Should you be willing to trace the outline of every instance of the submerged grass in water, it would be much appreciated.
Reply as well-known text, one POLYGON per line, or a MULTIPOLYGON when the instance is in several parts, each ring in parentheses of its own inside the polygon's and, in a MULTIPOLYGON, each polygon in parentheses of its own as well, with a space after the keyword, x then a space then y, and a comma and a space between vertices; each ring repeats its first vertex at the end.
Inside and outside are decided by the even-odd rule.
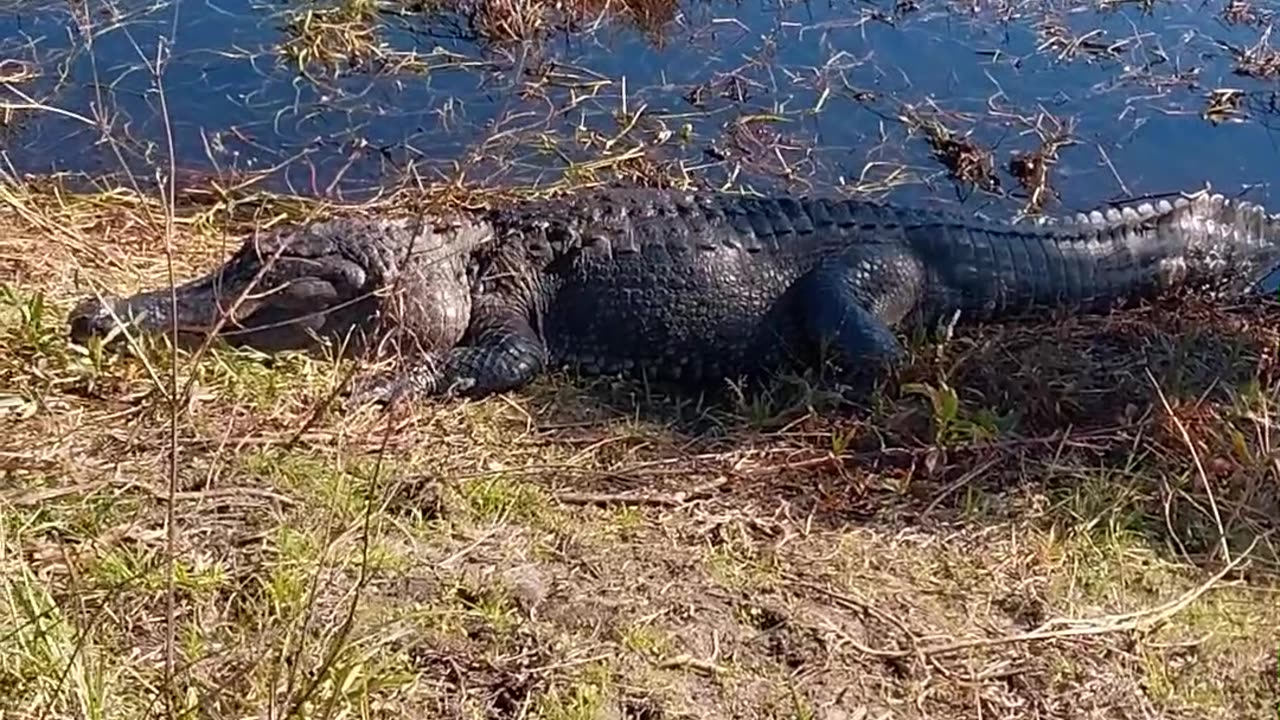
POLYGON ((1136 192, 1171 193, 1209 183, 1226 192, 1263 192, 1277 164, 1265 152, 1241 153, 1239 147, 1266 148, 1273 109, 1265 74, 1269 37, 1246 8, 1227 2, 1203 12, 1180 3, 1095 6, 1036 2, 865 4, 856 9, 798 4, 652 1, 443 0, 436 2, 329 0, 272 5, 183 7, 122 1, 106 19, 69 6, 0 18, 14 39, 0 45, 0 67, 26 67, 38 75, 0 88, 0 107, 15 119, 6 154, 19 170, 99 173, 126 164, 137 181, 154 184, 154 159, 167 133, 150 104, 149 75, 159 37, 176 21, 177 45, 165 61, 182 189, 215 199, 229 188, 253 187, 341 200, 366 199, 390 185, 541 186, 556 182, 638 182, 806 190, 828 186, 888 193, 910 186, 918 196, 1014 212, 1075 210, 1136 192))

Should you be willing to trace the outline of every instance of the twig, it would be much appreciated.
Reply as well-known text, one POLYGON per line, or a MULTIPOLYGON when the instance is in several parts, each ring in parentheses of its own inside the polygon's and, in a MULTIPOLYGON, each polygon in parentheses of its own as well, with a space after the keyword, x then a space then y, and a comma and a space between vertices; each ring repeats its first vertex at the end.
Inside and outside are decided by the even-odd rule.
POLYGON ((690 669, 710 675, 728 674, 729 670, 723 666, 707 660, 702 660, 687 654, 684 654, 661 661, 656 665, 660 669, 690 669))
MULTIPOLYGON (((66 486, 0 494, 0 502, 16 508, 41 506, 51 501, 70 496, 85 495, 110 487, 119 487, 125 490, 136 488, 158 499, 168 499, 170 494, 139 482, 118 480, 105 480, 66 486)), ((227 487, 194 491, 180 491, 172 493, 172 498, 177 501, 191 501, 214 500, 239 497, 256 497, 279 502, 286 505, 296 505, 297 501, 287 496, 265 488, 247 486, 243 487, 227 487)))
MULTIPOLYGON (((1026 633, 990 638, 977 638, 903 650, 893 650, 870 648, 847 637, 846 633, 841 632, 842 638, 861 652, 878 657, 906 658, 910 657, 931 658, 977 648, 985 648, 1047 640, 1100 635, 1123 632, 1148 630, 1169 620, 1206 593, 1247 558, 1260 540, 1256 537, 1248 548, 1238 557, 1226 565, 1205 582, 1170 601, 1156 607, 1130 613, 1083 620, 1058 618, 1047 621, 1037 629, 1026 633), (1048 629, 1059 625, 1073 625, 1064 629, 1048 629)), ((855 608, 873 613, 880 617, 887 617, 865 602, 850 600, 855 608)), ((842 595, 803 581, 795 582, 818 589, 836 599, 842 595)))
POLYGON ((474 550, 499 532, 500 527, 495 527, 484 533, 480 537, 436 564, 437 567, 445 567, 449 566, 468 555, 474 550))
POLYGON ((979 647, 989 647, 1048 639, 1089 636, 1150 629, 1169 620, 1207 592, 1251 554, 1258 541, 1256 537, 1248 548, 1237 558, 1227 564, 1203 584, 1162 605, 1142 611, 1082 621, 1063 619, 1050 620, 1036 630, 1021 634, 995 638, 984 638, 968 640, 921 648, 918 652, 924 656, 936 656, 979 647), (1074 624, 1078 626, 1060 630, 1043 630, 1057 624, 1074 624))
POLYGON ((727 484, 730 479, 722 477, 691 490, 667 494, 658 494, 640 495, 624 493, 594 493, 560 492, 554 494, 554 498, 560 502, 571 505, 604 505, 615 504, 645 506, 680 506, 694 500, 709 497, 713 491, 727 484))
POLYGON ((1165 395, 1148 367, 1144 371, 1156 392, 1165 412, 1171 419, 1178 429, 1185 445, 1192 456, 1199 477, 1203 485, 1219 535, 1219 543, 1225 561, 1231 563, 1231 556, 1226 533, 1217 504, 1215 496, 1197 451, 1185 426, 1174 412, 1169 404, 1165 395))
MULTIPOLYGON (((902 620, 879 609, 871 603, 861 599, 814 582, 810 582, 792 574, 787 573, 782 576, 788 583, 820 593, 837 604, 846 608, 865 613, 895 627, 914 641, 915 634, 902 620)), ((898 651, 879 651, 892 653, 898 651)), ((903 655, 910 655, 904 651, 903 655)))
POLYGON ((362 521, 360 540, 360 559, 358 575, 347 610, 323 659, 318 667, 308 673, 310 681, 292 701, 284 715, 285 719, 295 717, 302 713, 307 704, 323 684, 331 679, 330 674, 354 627, 361 596, 371 578, 370 557, 374 501, 373 495, 378 481, 382 476, 389 442, 395 425, 388 413, 383 436, 383 443, 377 452, 371 477, 369 481, 362 521))
POLYGON ((926 516, 935 509, 944 499, 971 482, 1004 459, 1000 455, 986 461, 965 473, 955 481, 943 489, 924 509, 921 514, 926 516))
POLYGON ((164 248, 169 286, 171 347, 170 358, 168 433, 169 437, 168 484, 165 508, 166 537, 165 560, 166 608, 164 654, 164 680, 165 708, 170 719, 176 718, 178 693, 175 676, 176 658, 176 584, 175 571, 177 540, 176 513, 176 496, 178 492, 178 415, 183 404, 178 395, 180 383, 178 353, 179 343, 177 281, 174 265, 174 248, 176 172, 176 150, 171 116, 168 109, 163 73, 168 53, 168 43, 173 42, 177 34, 179 3, 175 3, 169 37, 161 36, 157 39, 155 63, 152 70, 155 87, 158 94, 168 156, 167 173, 167 195, 164 199, 164 248))

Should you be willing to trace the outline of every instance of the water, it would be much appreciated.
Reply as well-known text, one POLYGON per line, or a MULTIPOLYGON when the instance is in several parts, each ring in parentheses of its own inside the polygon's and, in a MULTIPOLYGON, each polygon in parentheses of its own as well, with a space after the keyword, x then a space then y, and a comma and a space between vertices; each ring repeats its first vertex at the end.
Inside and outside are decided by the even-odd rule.
POLYGON ((1276 81, 1236 74, 1237 59, 1225 45, 1248 49, 1264 38, 1263 26, 1223 20, 1225 4, 1052 2, 873 2, 785 3, 688 0, 673 8, 659 40, 620 17, 593 29, 551 32, 539 42, 503 46, 475 38, 463 14, 406 10, 410 3, 384 4, 372 23, 386 61, 334 75, 314 63, 305 75, 280 52, 289 13, 326 5, 239 0, 181 0, 177 6, 124 0, 116 6, 90 5, 90 21, 59 3, 18 4, 0 12, 0 68, 37 67, 39 78, 0 84, 0 99, 10 104, 33 98, 66 112, 16 112, 0 139, 6 161, 20 173, 117 173, 123 166, 144 180, 166 165, 166 125, 146 62, 154 60, 162 37, 174 35, 163 83, 179 175, 185 185, 218 176, 223 187, 257 177, 255 187, 358 200, 407 176, 434 183, 449 177, 484 186, 557 182, 576 164, 608 156, 642 155, 596 175, 605 180, 653 170, 686 172, 707 182, 802 190, 856 182, 894 188, 892 192, 1017 209, 1026 198, 1014 178, 1001 171, 1001 192, 979 192, 952 180, 923 137, 900 120, 908 107, 991 150, 1000 171, 1014 151, 1033 151, 1054 128, 1050 115, 1070 124, 1075 143, 1060 150, 1051 178, 1058 196, 1049 211, 1074 210, 1126 196, 1193 190, 1206 185, 1266 203, 1280 172, 1272 129, 1276 81), (1211 90, 1239 90, 1240 115, 1217 125, 1204 118, 1211 90), (1046 47, 1046 16, 1065 29, 1066 42, 1093 32, 1072 54, 1046 47), (105 142, 96 117, 110 117, 112 142, 105 142), (632 127, 617 113, 624 108, 640 116, 632 127))

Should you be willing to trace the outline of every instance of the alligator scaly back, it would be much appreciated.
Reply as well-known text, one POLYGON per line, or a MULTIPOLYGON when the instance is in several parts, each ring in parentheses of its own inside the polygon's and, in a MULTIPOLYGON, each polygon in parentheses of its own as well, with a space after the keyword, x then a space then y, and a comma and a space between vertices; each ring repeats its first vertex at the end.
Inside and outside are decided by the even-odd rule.
MULTIPOLYGON (((471 214, 453 226, 400 232, 441 250, 407 259, 398 267, 395 293, 373 286, 383 273, 352 266, 383 254, 374 246, 393 236, 356 225, 333 225, 334 232, 284 232, 276 241, 293 260, 270 278, 296 290, 260 294, 256 313, 282 323, 305 310, 312 323, 334 332, 369 325, 381 310, 371 307, 333 319, 324 302, 370 292, 403 308, 397 324, 416 329, 439 326, 427 316, 450 319, 451 332, 433 331, 414 367, 385 386, 427 394, 457 392, 475 397, 522 386, 549 368, 565 367, 591 374, 624 372, 701 384, 810 363, 824 347, 846 368, 872 367, 892 362, 902 354, 894 330, 908 322, 985 321, 1053 308, 1098 311, 1180 286, 1214 294, 1249 293, 1280 264, 1280 222, 1256 205, 1207 194, 1012 224, 962 214, 836 197, 749 197, 726 193, 647 189, 598 189, 556 198, 517 202, 471 214)), ((131 310, 155 305, 152 294, 112 302, 110 307, 155 326, 158 314, 131 310)), ((179 306, 202 318, 207 288, 198 283, 180 292, 179 306)), ((71 325, 81 337, 106 330, 91 303, 71 325)), ((243 276, 257 260, 242 251, 237 272, 243 276)), ((264 329, 258 336, 270 341, 275 329, 264 329)))

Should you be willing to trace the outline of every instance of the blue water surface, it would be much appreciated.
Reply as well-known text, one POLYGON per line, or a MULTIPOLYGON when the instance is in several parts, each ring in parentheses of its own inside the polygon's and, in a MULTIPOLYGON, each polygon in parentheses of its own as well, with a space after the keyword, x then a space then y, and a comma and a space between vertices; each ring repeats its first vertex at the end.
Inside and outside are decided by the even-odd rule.
POLYGON ((334 76, 315 64, 302 71, 279 52, 290 13, 336 5, 254 0, 180 0, 175 4, 123 0, 111 6, 91 4, 88 20, 60 3, 18 4, 0 12, 0 67, 37 69, 39 77, 0 83, 0 99, 14 107, 0 140, 7 165, 19 173, 117 173, 123 167, 144 180, 167 166, 169 132, 183 182, 219 177, 223 187, 262 175, 253 186, 353 200, 410 176, 432 183, 448 177, 486 186, 557 182, 574 163, 641 152, 653 163, 682 168, 709 183, 817 190, 860 181, 886 183, 895 193, 1016 207, 1023 199, 1014 179, 1002 172, 1000 193, 977 193, 950 178, 922 135, 901 121, 907 107, 994 151, 996 166, 1037 147, 1055 118, 1070 123, 1074 144, 1061 149, 1051 179, 1059 197, 1049 211, 1075 210, 1118 198, 1198 189, 1205 185, 1265 202, 1280 173, 1271 115, 1277 81, 1237 74, 1238 52, 1265 42, 1264 23, 1227 22, 1224 2, 856 2, 787 3, 683 0, 657 37, 623 18, 601 20, 599 28, 552 30, 536 41, 502 45, 473 37, 462 5, 428 11, 406 1, 384 2, 372 24, 400 69, 375 62, 334 76), (1215 90, 1232 90, 1240 98, 1236 115, 1216 124, 1204 116, 1215 90), (168 125, 147 63, 166 55, 163 83, 168 125), (23 111, 29 99, 61 111, 23 111), (623 107, 640 117, 627 133, 623 107), (746 142, 734 142, 734 126, 745 127, 746 142))

